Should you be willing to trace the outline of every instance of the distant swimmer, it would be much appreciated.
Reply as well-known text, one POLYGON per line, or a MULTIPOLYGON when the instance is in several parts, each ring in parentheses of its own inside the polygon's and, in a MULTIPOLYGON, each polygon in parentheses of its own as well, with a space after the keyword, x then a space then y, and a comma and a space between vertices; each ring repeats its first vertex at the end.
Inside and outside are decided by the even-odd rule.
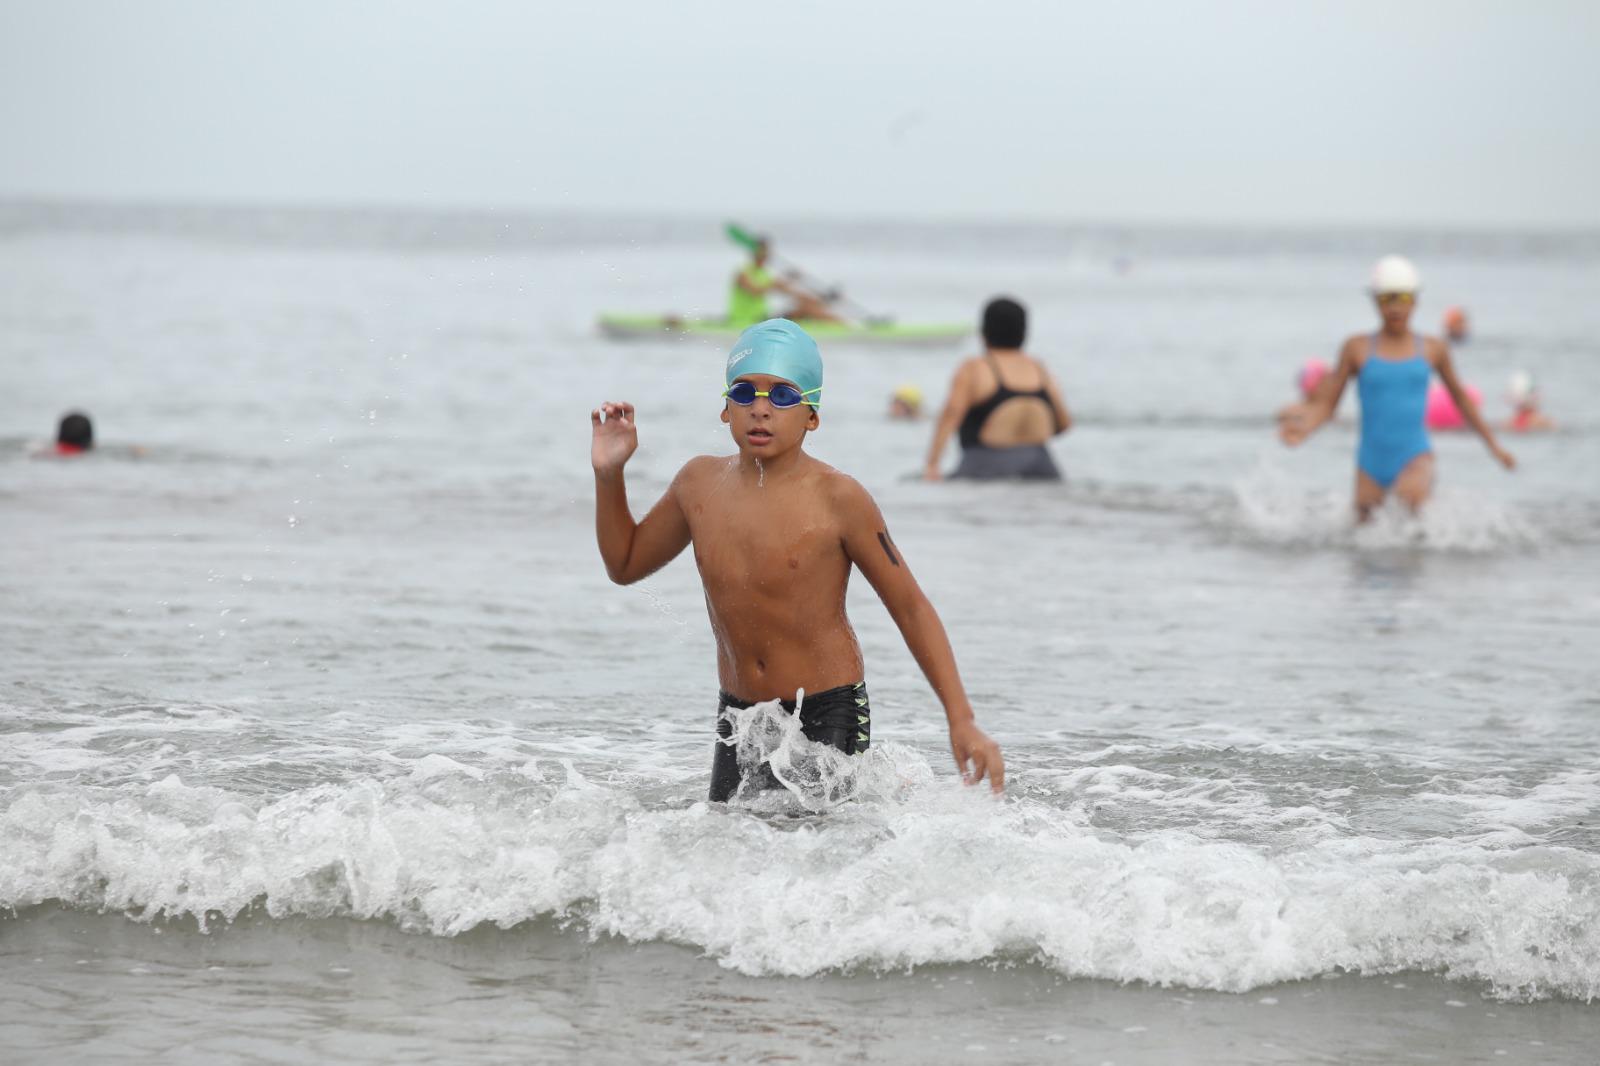
POLYGON ((888 410, 888 417, 893 420, 912 421, 922 418, 923 395, 920 388, 913 384, 905 384, 896 389, 891 397, 888 410))
POLYGON ((1506 430, 1520 433, 1552 430, 1556 428, 1554 421, 1542 413, 1539 393, 1532 375, 1524 371, 1517 371, 1512 375, 1508 384, 1507 397, 1513 407, 1513 415, 1503 426, 1506 430))
POLYGON ((1359 519, 1365 520, 1392 490, 1410 509, 1417 510, 1431 493, 1435 470, 1434 457, 1424 424, 1429 378, 1436 371, 1468 423, 1481 436, 1496 459, 1509 470, 1516 466, 1513 457, 1502 448, 1457 378, 1446 342, 1412 333, 1409 323, 1420 287, 1420 277, 1409 259, 1388 255, 1374 266, 1370 289, 1381 318, 1381 328, 1373 334, 1352 336, 1344 343, 1328 385, 1318 389, 1314 400, 1287 408, 1280 414, 1280 435, 1285 443, 1296 446, 1333 417, 1347 382, 1355 378, 1362 406, 1354 503, 1359 519))
POLYGON ((1045 442, 1069 429, 1072 420, 1057 383, 1042 362, 1022 352, 1027 322, 1025 309, 1017 301, 1003 297, 992 300, 984 309, 981 325, 986 354, 966 360, 954 374, 946 402, 935 429, 923 472, 927 480, 939 480, 941 456, 951 435, 958 432, 963 454, 950 478, 1060 480, 1060 473, 1045 442))
POLYGON ((751 250, 751 261, 735 275, 729 293, 728 318, 730 324, 745 327, 778 316, 791 319, 836 322, 842 320, 829 309, 827 298, 812 293, 793 281, 775 276, 766 266, 772 252, 770 238, 760 237, 751 250), (768 307, 767 296, 772 290, 787 295, 794 302, 787 310, 774 313, 768 307))
POLYGON ((141 458, 146 454, 146 448, 136 445, 105 445, 97 444, 92 423, 88 415, 79 411, 72 411, 61 417, 53 445, 42 441, 30 445, 28 451, 30 458, 70 458, 82 456, 92 451, 98 454, 109 452, 112 456, 121 457, 141 458))
POLYGON ((1308 402, 1312 400, 1319 385, 1329 378, 1330 368, 1327 362, 1319 358, 1314 357, 1307 359, 1296 376, 1296 383, 1302 398, 1302 402, 1308 402))
POLYGON ((1469 320, 1465 309, 1459 306, 1451 306, 1445 310, 1442 321, 1443 329, 1448 340, 1454 343, 1462 343, 1468 340, 1470 335, 1469 320))
POLYGON ((94 447, 94 437, 92 424, 88 416, 80 412, 70 412, 62 417, 59 423, 55 448, 57 455, 77 455, 88 451, 94 447))
POLYGON ((597 542, 609 578, 628 585, 658 571, 692 543, 717 646, 720 694, 709 798, 719 802, 772 782, 744 778, 732 742, 732 711, 773 699, 796 714, 806 738, 854 755, 870 744, 870 719, 863 654, 846 615, 846 586, 855 567, 875 589, 945 709, 954 760, 969 785, 987 778, 995 793, 1003 789, 1004 765, 999 747, 977 726, 943 624, 918 585, 872 497, 858 482, 804 452, 804 439, 819 426, 824 367, 814 339, 792 321, 768 320, 743 331, 727 357, 721 419, 729 426, 738 452, 730 456, 700 456, 686 463, 642 521, 632 519, 622 470, 638 444, 634 410, 630 403, 607 402, 591 413, 597 542))

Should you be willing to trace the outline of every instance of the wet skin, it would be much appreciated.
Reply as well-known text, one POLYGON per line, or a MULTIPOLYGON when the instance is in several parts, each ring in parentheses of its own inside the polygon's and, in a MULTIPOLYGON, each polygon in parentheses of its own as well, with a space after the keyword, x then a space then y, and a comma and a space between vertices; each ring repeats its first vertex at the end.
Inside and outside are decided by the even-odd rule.
POLYGON ((997 448, 1043 443, 1070 428, 1072 420, 1057 383, 1043 364, 1017 349, 990 349, 986 356, 968 359, 956 370, 945 405, 936 424, 924 468, 924 479, 936 481, 942 478, 939 463, 945 447, 972 406, 993 397, 1001 383, 1019 392, 1045 388, 1049 403, 1037 397, 1017 396, 1002 403, 992 412, 979 432, 979 443, 997 448), (997 368, 1004 378, 996 381, 997 368))
MULTIPOLYGON (((894 543, 876 503, 857 481, 802 451, 805 435, 821 423, 816 409, 806 405, 778 409, 764 396, 745 407, 726 401, 721 416, 739 450, 734 456, 700 456, 684 464, 663 497, 637 525, 628 511, 622 469, 638 442, 633 407, 609 402, 592 413, 597 500, 597 539, 611 579, 624 585, 650 575, 692 544, 717 645, 718 673, 722 688, 743 700, 793 699, 798 689, 814 693, 865 679, 863 657, 844 607, 851 568, 858 568, 882 599, 947 712, 953 753, 969 782, 987 776, 997 792, 1003 785, 1003 762, 998 748, 975 724, 942 624, 894 543)), ((783 379, 762 375, 745 375, 763 393, 783 379)))

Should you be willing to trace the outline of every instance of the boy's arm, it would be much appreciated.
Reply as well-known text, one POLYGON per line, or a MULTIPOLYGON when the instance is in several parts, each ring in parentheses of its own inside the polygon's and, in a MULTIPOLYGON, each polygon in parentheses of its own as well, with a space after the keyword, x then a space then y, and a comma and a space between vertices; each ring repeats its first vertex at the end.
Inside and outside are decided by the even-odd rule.
POLYGON ((926 480, 936 481, 941 478, 939 464, 946 445, 970 406, 966 368, 964 363, 954 374, 946 402, 933 431, 933 436, 925 463, 924 476, 926 480))
POLYGON ((1431 340, 1427 343, 1435 348, 1435 368, 1456 406, 1470 426, 1480 435, 1496 459, 1507 469, 1515 469, 1515 459, 1500 446, 1491 429, 1482 418, 1477 406, 1465 391, 1456 375, 1448 347, 1443 341, 1431 340))
POLYGON ((872 585, 900 630, 907 645, 944 708, 948 721, 951 747, 958 769, 969 785, 988 777, 993 792, 1003 791, 1004 763, 999 747, 975 723, 974 714, 963 687, 945 629, 931 603, 927 600, 888 533, 881 511, 864 488, 850 478, 840 478, 839 503, 843 525, 843 544, 847 555, 872 585))
POLYGON ((596 484, 596 537, 609 579, 619 584, 631 584, 658 570, 683 550, 691 540, 688 524, 676 497, 682 471, 641 523, 634 523, 626 496, 623 467, 638 445, 632 404, 607 402, 591 413, 593 439, 591 455, 596 484))

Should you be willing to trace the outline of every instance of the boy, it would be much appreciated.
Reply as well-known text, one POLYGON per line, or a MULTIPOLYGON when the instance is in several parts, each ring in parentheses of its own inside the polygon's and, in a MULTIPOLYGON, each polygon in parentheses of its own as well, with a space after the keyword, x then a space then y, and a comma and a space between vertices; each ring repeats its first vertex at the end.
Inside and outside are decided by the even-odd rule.
POLYGON ((721 692, 710 799, 725 802, 741 784, 727 710, 779 698, 792 714, 800 690, 802 731, 808 738, 853 754, 868 747, 870 730, 862 653, 845 613, 845 593, 852 565, 860 569, 882 600, 945 709, 956 766, 970 785, 986 777, 997 794, 1003 787, 1004 763, 997 745, 977 727, 942 624, 889 536, 881 512, 861 484, 803 452, 804 436, 819 425, 823 365, 816 344, 799 326, 778 318, 749 327, 736 341, 726 363, 723 420, 730 428, 738 454, 690 459, 642 521, 635 524, 626 500, 623 467, 638 445, 632 404, 607 402, 592 413, 597 541, 609 578, 622 585, 655 573, 692 542, 716 642, 721 692))

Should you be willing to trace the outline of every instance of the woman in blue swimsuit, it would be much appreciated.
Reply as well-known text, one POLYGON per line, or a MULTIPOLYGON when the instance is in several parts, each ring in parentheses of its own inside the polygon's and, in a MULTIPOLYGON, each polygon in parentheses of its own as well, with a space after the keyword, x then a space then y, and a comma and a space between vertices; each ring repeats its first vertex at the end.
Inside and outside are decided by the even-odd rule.
POLYGON ((1336 369, 1320 383, 1309 401, 1286 408, 1280 415, 1280 436, 1289 446, 1297 445, 1333 417, 1348 380, 1356 379, 1361 405, 1360 441, 1357 454, 1355 505, 1359 519, 1365 521, 1391 490, 1414 512, 1422 505, 1432 490, 1435 462, 1424 422, 1428 384, 1435 371, 1470 426, 1481 436, 1496 459, 1509 470, 1515 467, 1515 459, 1503 450, 1457 378, 1447 345, 1441 340, 1412 333, 1409 324, 1421 282, 1415 267, 1402 256, 1387 256, 1375 265, 1370 289, 1383 324, 1374 334, 1353 336, 1344 343, 1336 369))

